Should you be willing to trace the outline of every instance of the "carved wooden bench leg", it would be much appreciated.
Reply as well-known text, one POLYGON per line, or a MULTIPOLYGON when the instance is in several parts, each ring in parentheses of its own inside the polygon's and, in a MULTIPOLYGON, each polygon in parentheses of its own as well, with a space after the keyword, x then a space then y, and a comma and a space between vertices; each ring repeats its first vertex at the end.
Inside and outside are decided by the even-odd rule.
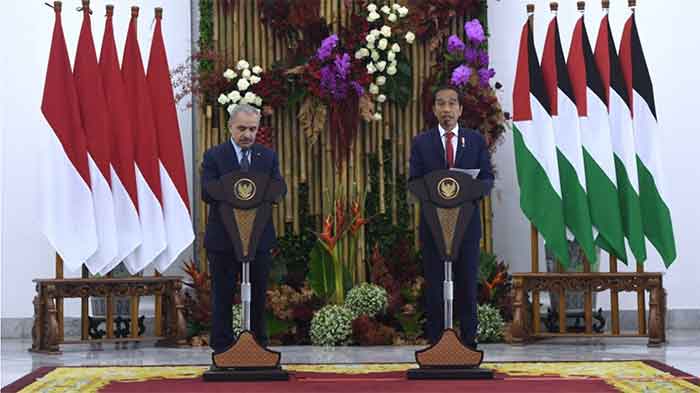
MULTIPOLYGON (((43 321, 44 323, 42 316, 44 315, 43 306, 41 300, 41 298, 38 293, 33 299, 34 313, 34 319, 32 329, 32 345, 29 351, 38 352, 41 348, 41 342, 44 336, 43 321)), ((37 290, 38 292, 38 285, 37 290)))
POLYGON ((665 342, 665 326, 664 297, 664 292, 659 279, 652 279, 649 283, 651 288, 651 292, 649 304, 649 339, 648 346, 658 346, 665 342))
POLYGON ((513 322, 511 326, 512 344, 525 344, 528 338, 527 319, 527 292, 526 292, 523 278, 516 277, 513 281, 512 294, 513 292, 513 309, 514 307, 513 322))

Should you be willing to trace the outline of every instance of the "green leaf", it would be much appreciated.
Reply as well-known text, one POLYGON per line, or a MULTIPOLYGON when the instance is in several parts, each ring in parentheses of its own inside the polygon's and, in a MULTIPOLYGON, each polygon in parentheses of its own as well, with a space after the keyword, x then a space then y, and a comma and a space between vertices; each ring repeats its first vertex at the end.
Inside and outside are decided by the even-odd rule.
POLYGON ((310 252, 310 268, 308 276, 309 281, 314 292, 322 299, 328 299, 334 294, 334 269, 332 257, 318 241, 310 252))
POLYGON ((289 331, 295 324, 291 321, 287 321, 276 318, 271 311, 266 311, 266 317, 268 337, 271 337, 289 331))

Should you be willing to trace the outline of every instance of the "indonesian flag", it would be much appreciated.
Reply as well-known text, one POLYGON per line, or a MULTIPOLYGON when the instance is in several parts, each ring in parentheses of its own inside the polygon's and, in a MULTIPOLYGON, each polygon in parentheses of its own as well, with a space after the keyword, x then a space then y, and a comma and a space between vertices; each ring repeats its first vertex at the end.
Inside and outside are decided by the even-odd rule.
POLYGON ((563 265, 568 265, 569 261, 568 246, 566 238, 559 173, 557 162, 555 141, 550 114, 550 103, 547 96, 529 24, 527 21, 522 30, 513 94, 514 143, 516 166, 520 188, 520 204, 523 212, 542 235, 546 244, 563 265))
POLYGON ((554 15, 548 27, 541 65, 545 84, 551 107, 551 112, 557 151, 557 158, 563 204, 564 219, 568 229, 582 248, 589 261, 595 262, 597 258, 586 191, 585 174, 580 128, 575 97, 563 53, 559 31, 557 17, 554 15))
POLYGON ((137 27, 138 7, 132 7, 132 15, 127 35, 123 58, 122 71, 128 103, 128 107, 134 133, 134 147, 136 167, 136 177, 138 205, 142 236, 142 243, 126 261, 127 268, 133 274, 141 270, 156 259, 166 249, 167 243, 162 206, 160 173, 155 123, 153 117, 153 110, 137 39, 137 27))
POLYGON ((157 133, 163 208, 167 239, 167 249, 157 258, 157 267, 159 271, 163 271, 195 240, 189 208, 189 203, 182 145, 169 70, 161 27, 162 11, 157 9, 155 29, 152 40, 147 76, 153 107, 157 133))
POLYGON ((83 8, 83 20, 78 43, 74 68, 75 83, 79 99, 81 116, 86 136, 92 195, 94 204, 98 243, 97 251, 84 263, 92 273, 97 273, 108 266, 112 266, 116 259, 118 250, 116 222, 111 187, 111 153, 109 135, 109 126, 102 82, 98 67, 95 48, 92 37, 90 16, 88 7, 83 8))
POLYGON ((616 182, 616 177, 607 107, 607 102, 601 79, 596 66, 582 15, 576 24, 572 38, 567 63, 576 102, 580 123, 587 191, 592 222, 599 233, 596 243, 621 260, 626 261, 625 243, 616 182))
POLYGON ((61 9, 57 5, 54 9, 55 15, 55 22, 45 81, 41 110, 53 132, 49 132, 42 140, 42 160, 43 168, 40 173, 41 186, 40 191, 42 230, 50 243, 70 270, 76 270, 97 251, 98 243, 91 187, 86 138, 81 123, 78 100, 62 28, 60 13, 61 9))
POLYGON ((112 165, 111 177, 112 193, 117 230, 118 244, 117 258, 114 263, 102 269, 101 274, 106 274, 135 250, 141 243, 141 229, 139 220, 134 155, 134 142, 123 81, 119 66, 114 36, 112 20, 112 7, 108 6, 99 62, 108 114, 112 165))
POLYGON ((603 17, 599 28, 595 51, 595 58, 603 87, 603 91, 608 103, 609 116, 617 184, 624 232, 631 250, 637 262, 641 263, 646 260, 646 250, 641 217, 637 169, 631 112, 628 103, 628 92, 625 84, 615 46, 610 29, 608 14, 603 17))
POLYGON ((657 121, 652 83, 638 34, 634 14, 632 14, 625 25, 620 46, 620 62, 627 90, 632 93, 628 97, 628 103, 633 115, 634 138, 639 182, 639 195, 644 233, 660 254, 666 266, 670 266, 677 256, 670 212, 667 202, 667 196, 664 191, 662 166, 659 149, 660 133, 657 121))

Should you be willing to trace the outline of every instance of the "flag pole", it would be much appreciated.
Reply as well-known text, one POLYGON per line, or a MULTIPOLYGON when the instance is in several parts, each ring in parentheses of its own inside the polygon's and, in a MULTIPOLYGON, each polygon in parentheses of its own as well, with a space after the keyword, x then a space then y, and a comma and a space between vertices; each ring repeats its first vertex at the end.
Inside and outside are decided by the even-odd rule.
MULTIPOLYGON (((539 237, 537 229, 534 224, 531 223, 531 269, 533 273, 539 273, 539 237)), ((535 334, 539 333, 540 321, 539 305, 540 301, 539 291, 533 289, 532 296, 532 301, 533 331, 535 334)), ((531 34, 533 33, 535 4, 526 4, 526 9, 528 17, 528 27, 531 34)))

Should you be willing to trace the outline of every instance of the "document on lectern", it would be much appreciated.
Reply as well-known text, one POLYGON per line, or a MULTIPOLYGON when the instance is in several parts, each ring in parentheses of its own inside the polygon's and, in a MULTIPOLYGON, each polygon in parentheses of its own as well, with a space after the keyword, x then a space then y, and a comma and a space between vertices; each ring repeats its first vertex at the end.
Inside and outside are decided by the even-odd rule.
POLYGON ((478 168, 472 169, 454 168, 450 168, 450 170, 457 171, 469 174, 472 178, 476 178, 478 175, 480 171, 480 169, 478 168))

